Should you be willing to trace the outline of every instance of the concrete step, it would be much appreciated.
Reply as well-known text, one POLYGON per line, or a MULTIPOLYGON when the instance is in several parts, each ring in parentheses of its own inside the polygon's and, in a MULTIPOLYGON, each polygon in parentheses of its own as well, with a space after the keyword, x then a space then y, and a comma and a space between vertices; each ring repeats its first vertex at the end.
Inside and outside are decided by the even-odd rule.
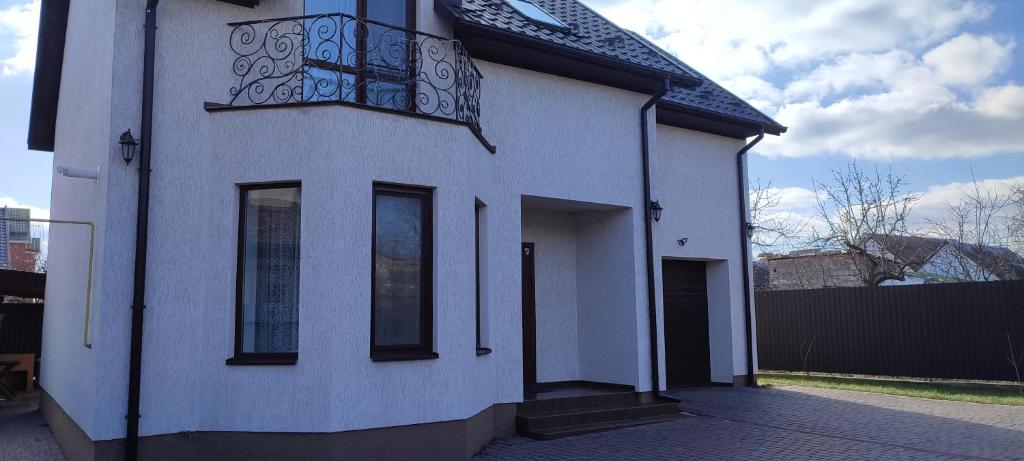
POLYGON ((554 428, 579 426, 598 423, 609 423, 617 421, 634 420, 658 416, 663 416, 678 413, 678 404, 670 402, 654 402, 643 404, 632 403, 632 405, 618 406, 593 407, 532 413, 517 416, 517 426, 521 432, 531 432, 554 428))
POLYGON ((546 412, 559 411, 568 411, 591 408, 602 407, 629 406, 638 404, 637 393, 630 391, 621 391, 602 394, 526 401, 518 405, 518 414, 523 415, 546 412))
POLYGON ((523 432, 520 434, 538 440, 551 440, 568 437, 620 429, 643 425, 672 421, 683 417, 683 415, 677 414, 655 416, 640 419, 622 420, 610 422, 585 424, 576 426, 560 427, 523 432))

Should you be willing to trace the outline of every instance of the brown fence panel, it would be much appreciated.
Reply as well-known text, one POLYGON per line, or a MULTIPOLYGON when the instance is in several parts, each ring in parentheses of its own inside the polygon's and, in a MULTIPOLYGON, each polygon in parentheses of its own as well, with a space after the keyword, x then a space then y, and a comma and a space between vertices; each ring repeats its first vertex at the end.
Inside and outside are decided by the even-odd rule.
POLYGON ((26 304, 0 303, 0 314, 3 318, 0 322, 0 354, 27 353, 35 353, 37 358, 40 355, 43 319, 43 304, 26 304))
POLYGON ((757 292, 756 297, 758 353, 759 368, 768 370, 809 371, 895 376, 997 380, 1017 380, 1009 359, 1010 354, 1009 335, 1018 358, 1024 353, 1024 281, 1005 281, 882 287, 838 288, 757 292))

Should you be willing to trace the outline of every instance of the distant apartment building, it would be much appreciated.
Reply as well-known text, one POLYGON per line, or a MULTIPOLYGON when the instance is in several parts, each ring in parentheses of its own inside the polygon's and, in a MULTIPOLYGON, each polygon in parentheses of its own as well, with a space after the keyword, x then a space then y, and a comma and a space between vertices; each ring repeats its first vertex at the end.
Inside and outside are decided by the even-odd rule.
POLYGON ((9 266, 8 233, 8 221, 5 220, 7 209, 8 208, 4 207, 0 209, 0 269, 7 269, 9 266))
POLYGON ((30 210, 26 208, 15 208, 5 207, 0 209, 0 221, 0 268, 24 271, 36 271, 37 257, 40 250, 40 239, 31 237, 31 228, 29 220, 31 216, 30 210), (13 221, 9 219, 14 219, 22 221, 13 221))
POLYGON ((7 221, 8 238, 10 242, 29 242, 31 233, 30 230, 30 223, 27 221, 31 218, 30 210, 26 208, 8 208, 5 208, 5 217, 23 221, 7 221))

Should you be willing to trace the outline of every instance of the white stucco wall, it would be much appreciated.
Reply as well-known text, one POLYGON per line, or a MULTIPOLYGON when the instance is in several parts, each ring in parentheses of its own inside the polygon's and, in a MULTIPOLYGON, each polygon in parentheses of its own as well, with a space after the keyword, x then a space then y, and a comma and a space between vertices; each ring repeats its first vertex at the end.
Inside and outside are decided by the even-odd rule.
MULTIPOLYGON (((746 347, 741 254, 739 235, 738 197, 735 154, 744 145, 743 141, 659 124, 654 164, 652 198, 660 201, 664 209, 662 219, 654 225, 656 263, 659 315, 659 328, 662 324, 663 303, 660 258, 672 258, 708 261, 709 316, 712 381, 731 383, 734 375, 746 375, 746 347), (684 237, 688 238, 686 246, 679 246, 676 241, 684 237)), ((659 345, 664 358, 664 342, 659 345)))
MULTIPOLYGON (((232 84, 227 22, 299 14, 301 0, 288 0, 248 9, 217 2, 161 2, 157 38, 152 192, 141 414, 141 435, 199 431, 332 432, 467 418, 495 403, 522 401, 520 243, 531 236, 521 208, 523 195, 609 205, 618 211, 575 217, 575 267, 588 267, 586 276, 555 275, 576 288, 575 332, 558 338, 577 366, 552 378, 605 380, 650 389, 639 112, 649 96, 476 60, 483 75, 481 126, 499 152, 490 155, 466 127, 342 106, 305 107, 209 113, 202 102, 225 102, 232 84), (223 362, 233 354, 238 184, 286 180, 302 181, 299 359, 294 367, 228 366, 223 362), (437 360, 379 363, 369 360, 371 196, 374 181, 434 187, 434 333, 437 360), (474 199, 487 203, 483 251, 487 276, 482 282, 486 345, 494 352, 478 357, 475 352, 474 199)), ((52 212, 88 212, 100 225, 95 341, 92 351, 74 350, 81 318, 75 318, 72 286, 56 283, 71 279, 78 256, 67 236, 53 228, 44 353, 52 354, 43 384, 95 441, 124 436, 137 165, 126 168, 117 156, 115 136, 128 127, 138 134, 141 83, 143 3, 118 0, 116 9, 72 10, 73 25, 115 20, 116 28, 95 26, 98 40, 68 29, 82 43, 109 43, 109 51, 92 55, 83 47, 71 46, 65 66, 103 64, 96 81, 69 78, 62 93, 56 164, 78 151, 95 155, 107 168, 95 194, 55 179, 52 212)), ((714 357, 742 375, 742 299, 739 287, 733 156, 741 141, 653 125, 655 195, 667 208, 655 229, 656 263, 663 256, 728 261, 731 351, 721 351, 714 357), (673 240, 687 234, 691 243, 681 250, 673 240)), ((444 32, 442 25, 423 1, 418 22, 425 29, 444 32)))
POLYGON ((536 210, 523 210, 522 241, 534 243, 537 367, 537 382, 550 382, 579 380, 579 363, 577 331, 578 320, 577 279, 577 236, 575 215, 570 213, 536 210))
POLYGON ((76 422, 88 433, 105 424, 98 416, 107 383, 100 367, 107 349, 124 347, 103 323, 117 307, 126 310, 127 304, 112 306, 103 304, 104 290, 111 286, 103 276, 110 271, 108 254, 124 241, 108 239, 106 206, 110 201, 121 202, 116 198, 108 200, 111 180, 110 166, 114 160, 121 162, 119 154, 110 149, 112 74, 115 8, 111 3, 94 4, 77 1, 70 6, 71 19, 68 23, 61 86, 53 160, 54 167, 75 167, 88 170, 99 169, 101 178, 97 181, 61 177, 54 172, 51 195, 51 218, 94 222, 96 226, 92 314, 90 320, 92 350, 84 346, 84 330, 88 260, 89 230, 84 225, 52 224, 49 231, 49 258, 47 265, 46 313, 44 318, 40 384, 65 410, 76 416, 76 422))
MULTIPOLYGON (((578 231, 577 250, 578 332, 579 380, 631 385, 638 385, 637 328, 637 291, 644 288, 636 286, 633 275, 638 265, 633 239, 635 233, 630 210, 590 211, 577 214, 576 221, 578 231)), ((647 341, 646 333, 642 340, 647 341)))

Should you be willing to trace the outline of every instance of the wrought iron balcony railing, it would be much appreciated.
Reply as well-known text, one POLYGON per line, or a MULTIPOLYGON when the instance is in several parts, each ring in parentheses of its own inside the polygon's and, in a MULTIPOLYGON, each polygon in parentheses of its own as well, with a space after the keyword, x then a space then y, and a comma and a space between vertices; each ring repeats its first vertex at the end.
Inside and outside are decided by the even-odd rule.
POLYGON ((493 153, 493 147, 483 139, 480 124, 480 96, 482 76, 459 41, 340 13, 231 23, 230 46, 234 56, 232 73, 235 80, 228 103, 209 105, 212 109, 322 103, 350 104, 435 118, 466 125, 493 153))

